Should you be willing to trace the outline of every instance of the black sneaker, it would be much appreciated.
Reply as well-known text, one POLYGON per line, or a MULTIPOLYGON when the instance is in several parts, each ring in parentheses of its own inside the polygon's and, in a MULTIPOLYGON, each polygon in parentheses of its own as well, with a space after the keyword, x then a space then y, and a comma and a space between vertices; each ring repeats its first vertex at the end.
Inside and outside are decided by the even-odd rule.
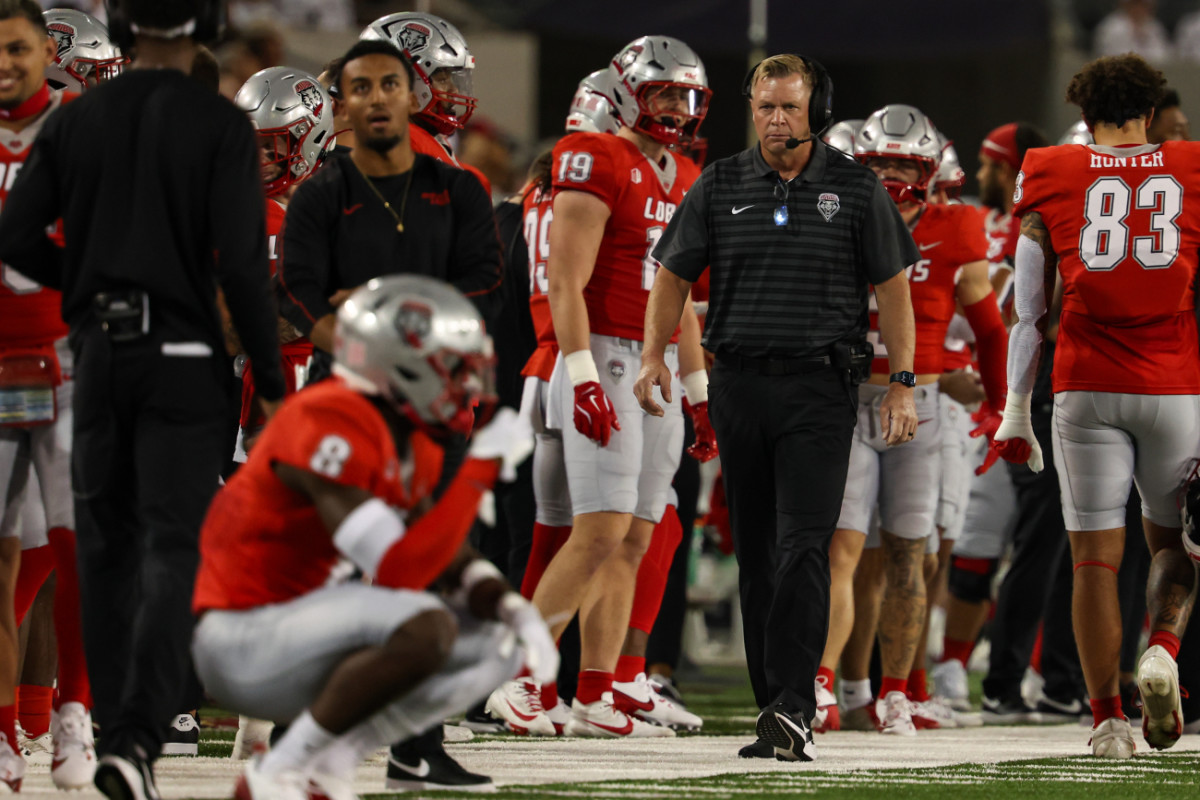
POLYGON ((754 743, 741 747, 738 752, 738 756, 742 758, 773 758, 775 754, 774 746, 768 742, 758 738, 754 743))
POLYGON ((397 753, 398 748, 393 747, 389 753, 385 785, 388 791, 404 791, 450 789, 473 792, 494 792, 497 788, 490 777, 469 772, 445 752, 410 753, 406 750, 397 753))
POLYGON ((1017 698, 1005 700, 994 699, 984 696, 982 700, 982 721, 986 725, 1036 724, 1042 721, 1040 713, 1026 704, 1023 699, 1017 698))
POLYGON ((1091 719, 1090 708, 1083 703, 1079 698, 1073 698, 1067 702, 1059 701, 1044 695, 1039 700, 1035 709, 1040 717, 1039 723, 1048 724, 1077 724, 1082 716, 1086 714, 1091 719))
POLYGON ((503 734, 509 732, 505 722, 491 715, 486 709, 480 710, 473 709, 466 714, 462 726, 477 734, 503 734))
POLYGON ((200 735, 199 715, 197 711, 192 713, 182 713, 176 716, 169 727, 162 751, 162 755, 173 755, 194 756, 198 755, 198 746, 200 735))
POLYGON ((758 737, 773 746, 776 758, 783 761, 813 761, 816 751, 810 724, 802 712, 779 703, 775 703, 763 710, 757 719, 756 730, 758 737))
POLYGON ((94 780, 96 787, 111 800, 161 800, 155 783, 151 766, 143 751, 136 746, 132 755, 105 754, 99 758, 94 780))

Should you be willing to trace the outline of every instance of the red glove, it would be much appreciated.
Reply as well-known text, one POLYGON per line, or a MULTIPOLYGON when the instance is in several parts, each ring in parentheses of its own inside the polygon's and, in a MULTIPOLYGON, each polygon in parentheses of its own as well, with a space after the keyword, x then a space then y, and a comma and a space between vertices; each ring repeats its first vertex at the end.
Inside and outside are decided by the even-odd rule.
POLYGON ((692 419, 695 437, 694 443, 687 448, 687 453, 701 463, 707 462, 718 456, 718 444, 707 412, 707 402, 691 405, 685 397, 683 401, 683 407, 692 419))
MULTIPOLYGON (((976 438, 986 435, 988 443, 988 451, 982 464, 975 471, 975 475, 984 475, 1003 454, 1002 450, 1011 440, 998 443, 993 439, 1002 421, 1002 415, 994 411, 986 401, 972 416, 973 422, 977 423, 977 427, 970 432, 971 437, 976 438)), ((1006 456, 1005 460, 1010 460, 1006 456)))
POLYGON ((615 409, 597 381, 588 381, 575 386, 574 423, 577 431, 602 446, 608 446, 612 430, 621 430, 615 409))

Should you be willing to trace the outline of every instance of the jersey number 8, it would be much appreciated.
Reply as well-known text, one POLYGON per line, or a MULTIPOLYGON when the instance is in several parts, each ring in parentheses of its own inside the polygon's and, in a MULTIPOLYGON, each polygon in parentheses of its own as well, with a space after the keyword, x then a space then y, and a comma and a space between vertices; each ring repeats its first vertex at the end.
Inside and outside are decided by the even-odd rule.
POLYGON ((1133 237, 1132 256, 1145 269, 1168 269, 1179 255, 1180 231, 1176 221, 1182 211, 1183 188, 1172 176, 1160 175, 1147 178, 1134 193, 1122 178, 1114 177, 1099 178, 1089 188, 1085 197, 1085 216, 1088 223, 1080 230, 1079 257, 1089 271, 1110 271, 1129 256, 1130 231, 1126 220, 1132 208, 1151 211, 1148 235, 1133 237))

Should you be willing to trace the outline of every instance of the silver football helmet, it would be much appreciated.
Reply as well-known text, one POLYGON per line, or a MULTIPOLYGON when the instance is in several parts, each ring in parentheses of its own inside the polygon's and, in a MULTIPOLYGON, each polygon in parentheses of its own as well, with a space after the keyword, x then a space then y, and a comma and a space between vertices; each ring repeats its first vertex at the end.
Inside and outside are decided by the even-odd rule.
POLYGON ((672 145, 695 138, 697 129, 707 113, 711 92, 708 88, 705 68, 698 55, 682 41, 666 36, 644 36, 630 43, 615 56, 607 70, 608 86, 615 110, 622 124, 661 143, 672 145))
POLYGON ((54 64, 47 68, 45 76, 52 87, 80 93, 120 74, 129 60, 110 39, 106 26, 85 12, 72 9, 50 9, 43 14, 49 33, 57 47, 54 64))
POLYGON ((316 77, 304 72, 284 67, 271 67, 256 73, 240 89, 234 99, 235 104, 248 114, 257 134, 262 151, 264 189, 268 196, 278 195, 309 176, 323 161, 333 141, 333 108, 328 96, 316 77))
POLYGON ((916 162, 920 169, 920 177, 913 183, 892 179, 882 179, 882 183, 895 202, 923 202, 930 181, 936 172, 941 158, 941 149, 936 128, 926 115, 912 105, 894 104, 875 111, 865 122, 855 138, 854 156, 865 165, 875 158, 903 159, 916 162))
POLYGON ((864 123, 862 119, 841 120, 828 128, 820 138, 827 144, 839 150, 848 156, 853 157, 855 137, 864 123))
POLYGON ((447 430, 465 434, 472 430, 475 405, 494 402, 494 361, 492 341, 477 310, 463 294, 447 283, 422 275, 394 275, 373 279, 353 293, 339 308, 334 336, 333 371, 358 391, 383 397, 419 426, 434 433, 447 430))
POLYGON ((957 200, 961 195, 966 175, 961 165, 952 141, 938 131, 941 154, 938 168, 930 185, 930 191, 937 191, 944 192, 950 200, 957 200))
POLYGON ((401 12, 387 15, 370 24, 360 35, 360 39, 378 39, 390 42, 408 57, 415 71, 417 80, 412 88, 417 97, 419 108, 418 116, 428 121, 439 133, 449 134, 465 126, 477 105, 477 100, 473 93, 472 77, 475 61, 462 34, 451 24, 437 16, 416 12, 401 12))
POLYGON ((1094 143, 1094 138, 1086 123, 1082 119, 1074 124, 1064 132, 1057 142, 1058 145, 1073 144, 1089 145, 1094 143))
POLYGON ((608 96, 607 82, 608 70, 600 70, 590 74, 580 81, 572 102, 565 124, 567 133, 576 131, 614 134, 620 129, 621 123, 608 96))

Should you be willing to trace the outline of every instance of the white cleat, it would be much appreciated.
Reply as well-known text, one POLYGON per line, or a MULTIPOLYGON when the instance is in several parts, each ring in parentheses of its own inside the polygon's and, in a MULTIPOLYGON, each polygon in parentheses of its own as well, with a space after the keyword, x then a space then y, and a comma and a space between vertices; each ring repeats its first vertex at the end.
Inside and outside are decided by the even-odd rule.
POLYGON ((1166 749, 1172 747, 1183 733, 1183 725, 1177 663, 1163 647, 1156 645, 1147 649, 1140 659, 1137 672, 1137 682, 1143 706, 1142 729, 1145 740, 1153 749, 1166 749))
POLYGON ((464 743, 472 741, 475 737, 474 732, 468 728, 462 725, 452 724, 443 724, 443 740, 447 743, 464 743))
POLYGON ((934 695, 943 699, 950 708, 956 711, 969 712, 971 708, 969 700, 969 689, 967 671, 961 662, 956 659, 948 659, 934 667, 931 674, 934 684, 934 695))
POLYGON ((703 719, 657 692, 644 673, 640 673, 633 682, 613 682, 613 696, 617 708, 629 715, 651 723, 685 731, 699 731, 703 724, 703 719))
POLYGON ((231 755, 232 760, 246 760, 257 754, 266 753, 270 748, 270 736, 274 726, 273 722, 240 715, 237 730, 231 755))
POLYGON ((601 700, 588 704, 583 704, 577 699, 573 700, 571 717, 566 725, 564 733, 568 736, 599 738, 654 738, 675 736, 675 732, 670 728, 652 724, 628 715, 614 707, 612 692, 604 692, 601 700))
POLYGON ((815 682, 815 688, 816 711, 811 725, 813 733, 823 733, 831 731, 837 731, 841 729, 841 720, 836 696, 818 678, 815 682))
POLYGON ((876 714, 879 720, 880 732, 887 735, 916 736, 916 730, 913 720, 912 705, 904 693, 897 691, 893 691, 876 701, 876 714))
POLYGON ((0 793, 7 792, 15 793, 20 791, 26 768, 25 761, 21 756, 9 743, 6 735, 0 733, 0 793))
POLYGON ((557 697, 555 705, 546 710, 546 714, 554 726, 557 736, 563 736, 567 724, 571 718, 571 708, 561 697, 557 697))
POLYGON ((1093 755, 1100 758, 1119 759, 1126 759, 1131 758, 1136 749, 1131 727, 1127 719, 1113 717, 1105 720, 1093 729, 1090 743, 1093 750, 1093 755))
POLYGON ((487 711, 493 716, 504 721, 512 732, 518 735, 557 736, 555 726, 546 714, 540 698, 540 687, 532 681, 518 679, 505 682, 490 695, 486 704, 487 711))
POLYGON ((935 696, 926 701, 912 703, 912 715, 915 727, 922 729, 951 729, 960 727, 957 713, 944 700, 935 696))
POLYGON ((53 755, 51 763, 51 776, 55 787, 65 790, 91 788, 97 767, 92 720, 89 712, 82 703, 69 702, 63 704, 58 710, 51 713, 51 731, 53 742, 53 755))
POLYGON ((320 790, 311 783, 308 777, 297 771, 285 771, 272 775, 266 775, 260 771, 262 756, 258 754, 249 760, 242 774, 235 783, 234 800, 313 800, 320 795, 320 790))

